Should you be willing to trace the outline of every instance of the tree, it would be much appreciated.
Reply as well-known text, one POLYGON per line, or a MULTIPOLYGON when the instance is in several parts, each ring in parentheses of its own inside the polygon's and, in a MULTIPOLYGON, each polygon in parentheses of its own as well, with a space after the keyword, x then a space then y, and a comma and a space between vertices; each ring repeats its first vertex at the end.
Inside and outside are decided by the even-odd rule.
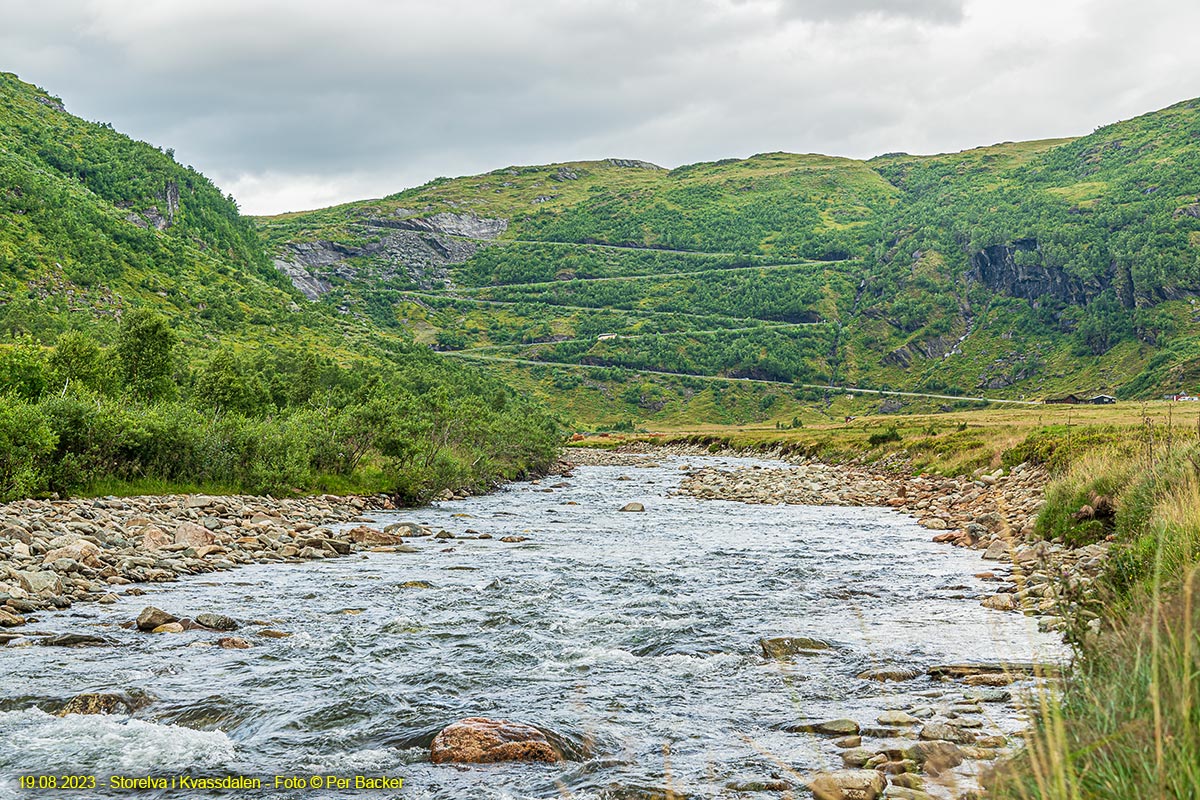
POLYGON ((116 348, 118 364, 125 391, 138 399, 152 400, 165 399, 174 393, 172 378, 173 358, 177 337, 165 318, 150 309, 133 309, 124 315, 116 348))
POLYGON ((69 331, 60 336, 49 359, 49 365, 53 382, 56 388, 67 386, 79 386, 95 391, 101 391, 108 382, 109 370, 106 364, 103 351, 89 334, 79 331, 69 331))
POLYGON ((199 401, 212 407, 251 416, 261 413, 268 405, 270 400, 264 380, 246 362, 231 351, 223 348, 213 355, 201 372, 196 385, 196 394, 199 401))
POLYGON ((35 401, 41 396, 47 385, 48 379, 44 354, 40 346, 31 338, 23 337, 14 344, 5 348, 0 348, 0 392, 10 392, 26 399, 35 401))

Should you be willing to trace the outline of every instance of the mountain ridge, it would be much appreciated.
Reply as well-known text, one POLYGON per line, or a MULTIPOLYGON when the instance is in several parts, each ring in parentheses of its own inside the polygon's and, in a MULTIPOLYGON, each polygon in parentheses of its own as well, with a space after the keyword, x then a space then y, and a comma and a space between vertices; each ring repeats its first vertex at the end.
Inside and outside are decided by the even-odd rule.
MULTIPOLYGON (((1200 379, 1193 303, 1200 289, 1200 122, 1195 99, 1103 127, 1086 136, 1010 142, 932 156, 891 153, 864 160, 809 154, 767 153, 652 171, 619 169, 606 160, 504 168, 473 176, 435 181, 375 200, 256 220, 274 253, 308 242, 377 247, 380 218, 407 226, 449 215, 485 221, 495 233, 439 260, 436 270, 388 283, 395 318, 412 325, 419 341, 450 350, 503 347, 555 370, 574 364, 688 373, 711 376, 763 376, 800 382, 843 380, 865 386, 970 394, 985 390, 1008 398, 1089 389, 1143 397, 1200 379), (722 339, 728 357, 706 361, 697 328, 679 324, 685 314, 745 321, 821 320, 836 330, 826 342, 783 340, 764 331, 722 339), (621 334, 636 335, 653 357, 617 345, 621 334), (752 266, 796 265, 755 274, 752 266), (578 340, 609 333, 582 350, 578 340), (629 315, 657 314, 652 325, 629 315), (411 290, 435 293, 418 303, 411 290)), ((327 288, 343 307, 354 307, 387 261, 350 258, 327 288)), ((550 378, 527 378, 526 385, 571 404, 550 378)), ((651 422, 662 414, 626 404, 624 414, 651 422)))

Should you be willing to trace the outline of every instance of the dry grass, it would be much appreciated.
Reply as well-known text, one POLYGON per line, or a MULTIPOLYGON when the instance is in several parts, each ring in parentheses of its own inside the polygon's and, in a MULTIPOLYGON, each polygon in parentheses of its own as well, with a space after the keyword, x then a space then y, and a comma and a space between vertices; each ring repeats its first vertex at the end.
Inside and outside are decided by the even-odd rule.
POLYGON ((669 441, 687 438, 701 443, 718 442, 740 449, 765 449, 781 445, 835 462, 854 459, 869 461, 900 454, 909 458, 915 470, 948 474, 965 474, 979 468, 995 468, 1034 435, 1057 437, 1065 447, 1060 460, 1064 465, 1105 442, 1123 442, 1135 450, 1149 425, 1161 441, 1196 439, 1196 425, 1182 426, 1178 405, 1166 402, 1104 406, 1000 406, 942 413, 857 415, 856 407, 839 398, 824 414, 805 416, 802 427, 777 429, 774 422, 735 426, 694 423, 663 426, 648 434, 617 434, 589 438, 583 444, 610 447, 631 441, 669 441), (872 435, 895 428, 901 439, 873 447, 869 442, 872 435))
POLYGON ((1024 753, 997 777, 993 790, 1002 800, 1156 800, 1200 798, 1200 580, 1200 446, 1188 443, 1147 449, 1144 458, 1113 459, 1098 455, 1079 461, 1049 496, 1050 511, 1059 497, 1071 497, 1071 488, 1088 481, 1105 483, 1118 488, 1117 545, 1104 581, 1110 596, 1111 629, 1083 643, 1078 666, 1061 700, 1046 693, 1037 699, 1041 720, 1024 753))
POLYGON ((1194 569, 1177 593, 1166 591, 1154 598, 1147 611, 1094 642, 1061 700, 1045 692, 1036 700, 1041 721, 1025 752, 998 774, 991 788, 999 800, 1187 800, 1200 797, 1200 637, 1196 595, 1200 585, 1194 569))

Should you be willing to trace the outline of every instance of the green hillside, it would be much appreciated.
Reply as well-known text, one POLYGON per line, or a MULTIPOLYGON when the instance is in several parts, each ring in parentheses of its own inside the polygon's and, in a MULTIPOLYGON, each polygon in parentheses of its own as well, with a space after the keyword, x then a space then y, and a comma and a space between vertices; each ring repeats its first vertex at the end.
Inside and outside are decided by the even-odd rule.
POLYGON ((310 302, 273 265, 252 222, 202 174, 176 163, 171 153, 67 113, 59 99, 6 73, 0 73, 0 499, 46 493, 205 486, 242 491, 384 490, 419 499, 448 488, 483 487, 501 477, 542 469, 554 458, 557 434, 547 415, 482 369, 439 357, 399 328, 382 330, 368 318, 310 302))
POLYGON ((172 154, 117 133, 111 126, 86 122, 67 113, 59 100, 9 74, 0 72, 0 260, 0 329, 11 335, 32 334, 49 341, 60 331, 114 320, 125 306, 151 306, 170 316, 188 337, 246 332, 248 327, 285 326, 294 334, 315 327, 320 314, 293 302, 301 297, 271 266, 250 224, 207 178, 174 162, 172 154))
POLYGON ((790 382, 1006 398, 1039 398, 1063 392, 1110 393, 1132 398, 1200 388, 1200 351, 1194 297, 1200 290, 1200 102, 1190 101, 1074 139, 1002 144, 933 157, 891 153, 868 161, 776 153, 669 169, 622 159, 501 169, 484 175, 438 181, 382 199, 258 220, 278 266, 306 286, 315 305, 346 309, 467 359, 489 360, 518 383, 564 407, 583 424, 660 423, 711 413, 711 380, 693 386, 689 377, 760 378, 780 386, 726 384, 740 410, 710 421, 788 420, 811 406, 790 382), (649 382, 655 401, 639 403, 640 386, 649 382))

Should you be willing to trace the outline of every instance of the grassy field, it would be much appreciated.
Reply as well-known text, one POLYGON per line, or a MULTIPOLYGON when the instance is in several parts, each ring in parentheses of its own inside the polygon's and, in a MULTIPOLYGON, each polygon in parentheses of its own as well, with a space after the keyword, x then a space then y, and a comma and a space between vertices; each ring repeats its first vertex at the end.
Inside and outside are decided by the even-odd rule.
POLYGON ((899 414, 860 413, 864 406, 878 405, 878 400, 839 395, 827 409, 810 405, 795 419, 801 427, 791 428, 793 419, 782 416, 761 422, 738 425, 699 424, 683 419, 669 421, 646 433, 605 433, 587 436, 576 444, 612 448, 631 441, 667 442, 685 439, 722 443, 736 449, 765 449, 781 445, 831 461, 854 460, 870 461, 897 454, 908 455, 914 470, 946 474, 963 474, 978 468, 996 467, 1027 452, 1031 458, 1046 457, 1055 468, 1068 463, 1068 452, 1078 455, 1110 443, 1123 442, 1132 447, 1143 446, 1148 437, 1157 437, 1157 442, 1195 440, 1200 424, 1200 406, 1162 401, 1101 406, 1034 405, 1024 406, 993 406, 946 412, 899 414), (897 438, 871 445, 872 435, 877 442, 893 430, 897 438), (1056 443, 1054 447, 1037 450, 1038 441, 1056 443))

